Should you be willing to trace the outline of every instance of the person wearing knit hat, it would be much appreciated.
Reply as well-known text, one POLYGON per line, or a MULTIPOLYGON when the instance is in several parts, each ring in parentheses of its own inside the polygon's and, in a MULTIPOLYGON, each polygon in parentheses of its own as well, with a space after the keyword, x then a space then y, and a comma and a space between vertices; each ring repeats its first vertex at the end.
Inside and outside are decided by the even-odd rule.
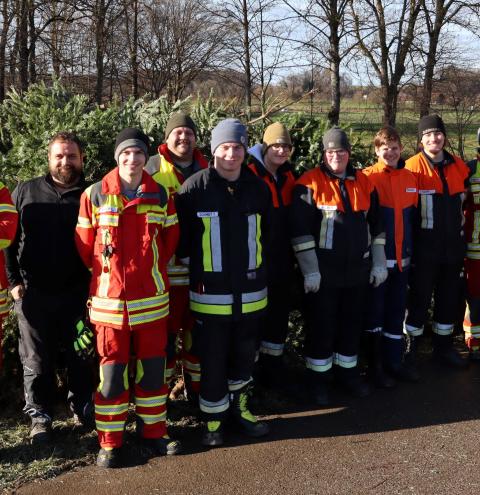
POLYGON ((256 175, 263 180, 270 189, 272 204, 271 250, 268 260, 268 290, 269 298, 266 316, 262 325, 256 379, 264 386, 278 389, 281 393, 287 393, 291 388, 288 371, 283 360, 283 353, 288 330, 288 318, 291 305, 291 292, 285 288, 294 286, 293 266, 294 260, 288 229, 288 215, 295 178, 293 166, 289 159, 292 148, 292 140, 286 127, 280 121, 269 125, 265 130, 262 141, 249 149, 248 167, 256 175))
POLYGON ((292 194, 290 230, 293 248, 304 279, 306 330, 305 354, 308 382, 308 396, 313 403, 323 406, 329 404, 329 389, 334 373, 339 384, 350 394, 356 397, 365 397, 371 392, 368 384, 363 381, 357 365, 360 336, 363 329, 360 315, 364 313, 365 296, 369 283, 376 287, 386 280, 388 274, 384 249, 385 233, 377 193, 367 177, 353 167, 350 161, 350 145, 347 134, 336 126, 323 135, 324 153, 321 165, 306 172, 297 181, 292 194))
MULTIPOLYGON (((175 387, 175 392, 183 390, 190 401, 197 402, 198 398, 200 379, 200 365, 196 350, 192 346, 192 333, 194 329, 194 320, 189 309, 189 275, 188 266, 183 265, 175 255, 166 267, 171 286, 171 299, 168 320, 168 357, 166 365, 166 376, 171 388, 175 387), (180 335, 181 349, 176 345, 180 335)), ((208 166, 208 162, 196 145, 197 128, 190 116, 180 111, 171 115, 165 129, 165 142, 158 146, 158 152, 148 160, 145 170, 152 176, 155 181, 164 186, 171 195, 175 196, 185 180, 192 175, 208 166)))
POLYGON ((80 257, 93 276, 90 286, 90 321, 94 325, 100 369, 101 382, 95 394, 95 417, 100 448, 97 458, 97 466, 110 468, 122 465, 122 449, 124 429, 128 413, 130 396, 129 385, 125 380, 132 354, 136 359, 136 376, 133 393, 137 418, 137 433, 152 455, 173 455, 181 451, 181 444, 169 438, 166 427, 166 406, 168 391, 164 373, 166 356, 169 284, 165 265, 175 251, 179 234, 178 223, 173 199, 162 186, 154 181, 143 169, 148 155, 149 138, 138 129, 128 128, 118 133, 114 151, 117 167, 104 176, 102 180, 89 187, 80 197, 80 209, 75 239, 80 257))
POLYGON ((460 309, 460 299, 457 295, 463 290, 461 274, 466 247, 464 231, 463 202, 465 190, 465 184, 471 173, 469 168, 462 159, 449 153, 445 148, 446 134, 444 122, 439 115, 428 115, 421 118, 418 125, 418 130, 421 146, 421 151, 406 161, 406 168, 412 172, 417 179, 419 192, 419 205, 416 212, 417 218, 414 223, 417 227, 414 232, 412 268, 409 279, 409 291, 404 331, 408 342, 406 358, 411 367, 415 364, 418 337, 422 336, 433 294, 434 305, 432 326, 433 334, 433 357, 442 364, 456 368, 464 368, 468 363, 453 346, 453 332, 460 309))
POLYGON ((271 202, 268 187, 243 165, 247 142, 247 129, 238 119, 227 119, 218 123, 212 131, 211 147, 213 155, 213 165, 186 179, 175 200, 182 232, 177 254, 190 267, 190 307, 197 322, 193 337, 199 351, 201 368, 199 406, 205 424, 201 444, 213 447, 222 445, 225 422, 229 414, 247 436, 258 437, 266 435, 269 429, 267 424, 258 420, 248 409, 249 391, 255 359, 258 335, 268 299, 265 252, 269 252, 267 232, 271 224, 271 202))

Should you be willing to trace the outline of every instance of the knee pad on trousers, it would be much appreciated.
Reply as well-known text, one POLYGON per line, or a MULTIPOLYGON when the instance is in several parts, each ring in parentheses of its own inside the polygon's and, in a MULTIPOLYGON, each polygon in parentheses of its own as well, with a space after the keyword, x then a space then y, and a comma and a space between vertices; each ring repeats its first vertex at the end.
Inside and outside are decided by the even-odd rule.
POLYGON ((106 364, 100 366, 100 382, 98 390, 105 399, 111 399, 118 396, 129 388, 128 379, 128 365, 121 363, 116 364, 106 364))
POLYGON ((161 357, 155 357, 157 358, 141 359, 137 359, 137 369, 135 383, 145 390, 156 390, 162 387, 165 382, 165 358, 161 357))

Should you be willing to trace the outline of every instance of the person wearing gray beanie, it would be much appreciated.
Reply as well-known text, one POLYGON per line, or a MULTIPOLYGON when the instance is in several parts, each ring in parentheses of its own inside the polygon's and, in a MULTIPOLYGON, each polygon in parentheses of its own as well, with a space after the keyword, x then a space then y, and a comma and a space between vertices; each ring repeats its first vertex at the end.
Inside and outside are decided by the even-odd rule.
POLYGON ((219 145, 227 142, 238 143, 242 145, 246 151, 248 144, 248 135, 246 126, 241 123, 238 119, 228 118, 219 122, 213 129, 211 135, 211 151, 214 156, 214 154, 219 145))

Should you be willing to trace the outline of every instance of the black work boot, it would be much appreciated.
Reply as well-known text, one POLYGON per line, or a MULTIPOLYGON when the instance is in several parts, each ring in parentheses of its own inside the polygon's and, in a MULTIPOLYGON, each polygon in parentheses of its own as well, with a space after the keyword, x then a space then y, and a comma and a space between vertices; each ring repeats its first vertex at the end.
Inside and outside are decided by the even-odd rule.
POLYGON ((154 438, 142 439, 145 446, 151 451, 153 455, 162 456, 167 455, 167 456, 180 454, 182 451, 182 445, 180 441, 172 439, 167 435, 160 438, 154 438))
POLYGON ((245 388, 241 391, 235 392, 231 394, 232 415, 235 420, 245 434, 251 437, 259 437, 267 435, 269 432, 269 426, 264 422, 258 421, 256 417, 251 413, 248 407, 248 393, 245 388))
POLYGON ((330 390, 332 375, 331 370, 324 372, 317 372, 310 369, 307 370, 308 388, 308 402, 312 402, 318 406, 324 407, 330 405, 330 390))
POLYGON ((385 370, 395 379, 398 381, 404 382, 417 383, 420 378, 419 374, 415 367, 409 367, 406 363, 402 362, 398 364, 390 364, 384 366, 385 370))
POLYGON ((420 377, 417 368, 417 358, 418 338, 407 333, 405 335, 405 345, 406 345, 403 363, 405 367, 411 370, 412 374, 418 376, 418 380, 420 377))
POLYGON ((218 420, 213 421, 207 421, 205 424, 202 436, 202 445, 214 447, 223 445, 224 441, 223 436, 223 423, 218 420))
POLYGON ((468 365, 468 360, 462 357, 458 351, 453 347, 453 335, 443 335, 433 334, 433 356, 436 361, 443 365, 458 369, 465 369, 468 365))
POLYGON ((367 346, 368 368, 367 374, 370 381, 378 388, 393 388, 396 384, 394 380, 384 371, 383 365, 382 336, 381 332, 374 332, 376 333, 367 332, 367 346))
POLYGON ((30 432, 30 440, 33 446, 43 446, 47 445, 51 442, 52 438, 52 425, 51 420, 45 420, 42 418, 32 418, 32 424, 30 432))
POLYGON ((257 382, 266 388, 273 389, 280 389, 282 388, 285 371, 282 356, 274 356, 260 352, 257 367, 256 382, 257 382))
POLYGON ((349 368, 345 368, 338 366, 336 372, 337 380, 341 387, 350 395, 357 398, 362 398, 370 395, 371 391, 370 386, 365 382, 361 376, 357 366, 349 368))
POLYGON ((111 449, 101 448, 98 454, 96 463, 98 467, 107 468, 116 468, 121 467, 122 463, 121 452, 121 448, 113 448, 111 449))

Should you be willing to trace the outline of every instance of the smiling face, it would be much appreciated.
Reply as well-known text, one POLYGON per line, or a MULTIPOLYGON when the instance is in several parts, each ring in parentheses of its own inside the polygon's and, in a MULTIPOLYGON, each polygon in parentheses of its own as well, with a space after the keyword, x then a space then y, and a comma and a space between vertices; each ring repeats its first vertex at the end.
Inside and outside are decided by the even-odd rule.
POLYGON ((325 159, 325 163, 327 167, 332 173, 336 175, 340 175, 344 173, 347 167, 349 159, 349 154, 348 150, 344 149, 327 149, 324 153, 325 159))
POLYGON ((265 153, 264 158, 264 162, 267 168, 270 169, 276 170, 288 160, 291 150, 291 146, 287 144, 275 144, 268 147, 265 153))
POLYGON ((445 135, 440 131, 436 130, 422 135, 421 143, 425 152, 429 157, 434 158, 442 152, 445 144, 445 135))
POLYGON ((130 147, 123 149, 118 158, 119 176, 128 183, 135 183, 141 180, 144 166, 146 162, 146 158, 144 153, 139 147, 130 147))
POLYGON ((228 180, 236 180, 240 174, 241 166, 245 157, 245 148, 240 143, 230 142, 219 144, 214 153, 214 168, 218 171, 219 175, 228 180))
POLYGON ((48 163, 50 175, 56 184, 63 187, 67 187, 75 185, 80 178, 83 168, 83 156, 78 145, 74 142, 70 141, 55 141, 49 146, 48 157, 48 163))
POLYGON ((196 139, 193 130, 187 127, 177 127, 171 131, 166 140, 167 147, 171 153, 183 161, 192 161, 193 153, 196 143, 196 139))
POLYGON ((375 153, 378 158, 379 162, 387 166, 391 167, 396 168, 400 159, 403 147, 401 145, 398 141, 390 141, 385 144, 380 145, 375 147, 375 153))

